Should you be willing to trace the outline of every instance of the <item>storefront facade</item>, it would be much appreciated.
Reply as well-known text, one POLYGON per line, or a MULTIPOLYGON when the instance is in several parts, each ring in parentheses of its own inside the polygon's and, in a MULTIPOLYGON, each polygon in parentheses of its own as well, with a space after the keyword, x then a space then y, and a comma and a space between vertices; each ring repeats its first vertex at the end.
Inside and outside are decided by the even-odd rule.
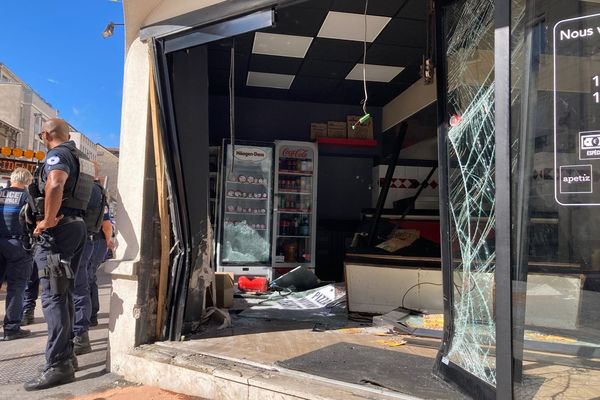
MULTIPOLYGON (((600 331, 600 270, 596 238, 595 160, 600 134, 597 130, 598 84, 596 55, 600 46, 600 5, 588 1, 462 0, 435 3, 439 179, 445 326, 436 372, 475 398, 543 398, 558 394, 543 383, 569 377, 560 390, 574 398, 593 398, 599 385, 600 331)), ((199 147, 208 147, 207 138, 177 135, 186 130, 206 131, 207 110, 203 107, 201 70, 193 81, 176 81, 186 70, 174 70, 182 51, 218 39, 260 29, 273 23, 273 11, 295 2, 257 0, 248 2, 222 1, 124 3, 127 34, 119 190, 119 262, 112 264, 113 284, 110 327, 110 366, 114 373, 125 373, 131 348, 160 339, 177 340, 199 320, 210 277, 206 188, 188 184, 192 168, 197 179, 208 178, 208 169, 194 162, 199 147), (173 284, 161 286, 159 233, 171 229, 164 216, 169 215, 177 245, 167 277, 173 284), (165 304, 161 304, 155 288, 168 292, 165 304), (170 202, 164 203, 155 191, 169 196, 170 202), (196 115, 188 117, 190 105, 196 115)))

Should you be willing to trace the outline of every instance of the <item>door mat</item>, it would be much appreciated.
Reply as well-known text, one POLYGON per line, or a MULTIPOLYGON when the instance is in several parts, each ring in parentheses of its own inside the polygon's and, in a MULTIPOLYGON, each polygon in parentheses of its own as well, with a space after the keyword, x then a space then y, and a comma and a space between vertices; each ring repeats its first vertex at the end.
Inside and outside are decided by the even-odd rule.
POLYGON ((434 360, 430 358, 393 351, 348 343, 338 343, 313 352, 276 363, 285 368, 349 383, 383 388, 426 399, 466 399, 465 395, 456 391, 432 373, 434 360))

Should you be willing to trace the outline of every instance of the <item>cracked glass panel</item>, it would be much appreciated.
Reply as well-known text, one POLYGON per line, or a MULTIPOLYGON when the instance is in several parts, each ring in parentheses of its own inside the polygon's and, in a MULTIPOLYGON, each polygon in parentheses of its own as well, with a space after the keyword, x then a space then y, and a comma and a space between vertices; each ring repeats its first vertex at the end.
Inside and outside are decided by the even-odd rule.
POLYGON ((467 0, 457 2, 446 8, 446 29, 448 85, 447 107, 449 127, 447 140, 449 165, 449 205, 453 278, 453 333, 446 359, 493 386, 496 382, 494 351, 495 347, 495 326, 493 310, 495 258, 494 239, 495 217, 494 197, 495 193, 494 174, 495 167, 494 96, 494 44, 493 40, 494 0, 467 0))
POLYGON ((599 1, 512 0, 511 70, 512 80, 511 136, 513 165, 511 203, 513 226, 512 232, 513 348, 516 399, 597 399, 600 392, 600 175, 600 60, 600 5, 599 1))

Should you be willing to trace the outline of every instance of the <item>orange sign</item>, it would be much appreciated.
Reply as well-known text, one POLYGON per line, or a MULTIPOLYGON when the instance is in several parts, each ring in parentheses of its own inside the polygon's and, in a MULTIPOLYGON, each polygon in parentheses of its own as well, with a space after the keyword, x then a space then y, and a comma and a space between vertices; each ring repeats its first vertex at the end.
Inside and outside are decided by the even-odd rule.
POLYGON ((28 161, 23 161, 11 159, 4 159, 0 158, 0 173, 10 173, 17 168, 24 168, 28 170, 32 173, 34 172, 38 164, 39 163, 28 161))

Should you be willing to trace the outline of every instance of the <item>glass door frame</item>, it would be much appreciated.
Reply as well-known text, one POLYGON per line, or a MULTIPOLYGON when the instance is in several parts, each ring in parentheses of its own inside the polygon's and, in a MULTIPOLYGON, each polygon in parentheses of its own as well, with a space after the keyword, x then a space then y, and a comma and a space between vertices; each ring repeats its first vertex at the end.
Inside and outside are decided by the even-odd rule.
POLYGON ((449 350, 454 336, 454 308, 453 275, 451 256, 451 247, 450 236, 449 191, 449 162, 447 142, 448 122, 446 116, 447 86, 446 42, 443 31, 445 7, 459 0, 439 0, 435 2, 436 26, 436 70, 438 101, 438 158, 440 170, 440 219, 444 309, 444 332, 443 339, 436 362, 435 369, 443 378, 457 385, 463 390, 478 399, 513 399, 512 314, 511 245, 511 225, 510 126, 511 4, 510 0, 495 0, 494 42, 495 128, 495 185, 496 217, 495 238, 496 244, 495 299, 494 305, 496 326, 496 388, 449 361, 445 357, 449 350))

